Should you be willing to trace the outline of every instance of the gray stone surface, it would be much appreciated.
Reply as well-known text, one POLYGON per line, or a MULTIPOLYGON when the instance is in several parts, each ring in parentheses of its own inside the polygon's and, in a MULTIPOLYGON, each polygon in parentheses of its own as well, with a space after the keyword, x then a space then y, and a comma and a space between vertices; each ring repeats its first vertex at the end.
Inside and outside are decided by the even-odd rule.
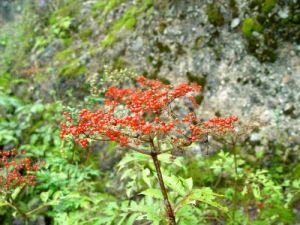
MULTIPOLYGON (((240 121, 259 120, 269 124, 261 128, 262 135, 272 140, 276 140, 283 131, 297 137, 300 133, 300 56, 299 46, 295 43, 281 42, 277 50, 278 58, 274 63, 261 63, 246 50, 245 40, 240 31, 233 31, 240 27, 240 18, 231 18, 230 12, 221 6, 222 11, 229 22, 220 27, 215 27, 208 22, 206 10, 206 4, 192 1, 181 7, 174 3, 164 10, 156 9, 148 18, 140 18, 135 30, 130 32, 121 32, 119 41, 111 47, 101 50, 101 54, 112 59, 121 56, 128 66, 139 72, 166 78, 174 82, 187 81, 187 74, 200 77, 206 76, 207 82, 204 89, 204 98, 201 108, 201 113, 208 117, 217 113, 223 115, 234 114, 240 117, 240 121)), ((241 18, 246 12, 247 1, 236 1, 241 18)), ((286 9, 281 9, 280 15, 285 16, 286 9)), ((227 1, 224 1, 225 7, 227 1)))

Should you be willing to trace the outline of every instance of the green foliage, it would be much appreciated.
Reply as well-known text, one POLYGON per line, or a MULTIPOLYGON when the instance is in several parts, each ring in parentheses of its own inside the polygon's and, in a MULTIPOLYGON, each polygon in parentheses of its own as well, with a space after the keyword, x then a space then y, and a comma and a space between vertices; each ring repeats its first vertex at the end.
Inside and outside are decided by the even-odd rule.
MULTIPOLYGON (((195 219, 194 224, 205 221, 197 217, 201 211, 198 207, 206 205, 208 207, 212 207, 225 213, 229 210, 224 206, 218 201, 223 196, 215 193, 212 189, 207 187, 201 188, 193 188, 193 179, 191 178, 185 179, 170 172, 176 170, 184 172, 185 168, 182 163, 183 158, 178 157, 173 161, 170 154, 162 154, 159 159, 164 165, 163 178, 168 189, 174 204, 175 212, 182 216, 178 217, 182 224, 191 219, 195 219)), ((158 204, 163 198, 159 188, 153 188, 154 182, 156 180, 153 163, 149 161, 148 157, 142 154, 136 153, 125 155, 118 165, 122 180, 127 180, 129 186, 126 186, 126 190, 130 190, 130 196, 134 196, 134 193, 138 193, 139 189, 144 190, 139 193, 139 195, 143 195, 153 200, 153 204, 158 204)), ((149 219, 155 224, 161 221, 162 217, 158 218, 145 215, 145 218, 149 219)), ((150 213, 148 208, 140 209, 140 206, 136 210, 146 213, 150 213)))

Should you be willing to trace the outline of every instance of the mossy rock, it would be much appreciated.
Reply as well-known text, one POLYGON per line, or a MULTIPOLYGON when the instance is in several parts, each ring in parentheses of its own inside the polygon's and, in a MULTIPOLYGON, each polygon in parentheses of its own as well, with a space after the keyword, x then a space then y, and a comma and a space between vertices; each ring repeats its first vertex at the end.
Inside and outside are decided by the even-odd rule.
POLYGON ((102 47, 106 47, 111 46, 114 44, 117 39, 116 34, 109 34, 102 40, 101 40, 100 44, 102 47))
POLYGON ((78 58, 75 58, 75 59, 68 61, 62 66, 59 69, 59 74, 63 76, 70 77, 74 77, 82 75, 86 73, 87 69, 88 68, 84 67, 86 66, 81 64, 78 58))
POLYGON ((69 0, 69 1, 60 7, 55 11, 53 12, 49 19, 49 24, 55 24, 62 18, 68 17, 73 18, 77 16, 79 14, 82 2, 77 0, 69 0))
MULTIPOLYGON (((152 0, 148 0, 146 1, 138 1, 138 5, 133 5, 128 8, 120 18, 113 23, 112 24, 106 32, 106 37, 99 44, 103 47, 107 47, 113 45, 117 39, 117 35, 119 31, 123 29, 132 30, 134 29, 137 23, 137 18, 141 13, 146 12, 151 8, 153 4, 152 0)), ((103 18, 102 18, 97 22, 101 25, 104 21, 103 18)))
POLYGON ((112 68, 116 69, 120 69, 125 67, 126 62, 121 57, 117 57, 117 58, 113 60, 112 67, 112 68))
POLYGON ((239 16, 239 10, 237 4, 235 0, 230 0, 229 5, 231 13, 233 18, 235 18, 239 16))
POLYGON ((107 14, 115 8, 117 7, 124 2, 126 1, 124 0, 98 0, 93 6, 93 11, 101 10, 103 12, 102 16, 107 16, 107 14))
POLYGON ((206 84, 206 76, 200 75, 198 76, 193 74, 189 72, 188 71, 186 75, 189 81, 189 82, 194 83, 195 83, 202 86, 203 88, 206 84))
POLYGON ((63 67, 60 71, 60 74, 63 76, 70 77, 74 77, 79 76, 85 74, 87 70, 85 66, 81 65, 80 66, 76 65, 75 65, 71 64, 73 65, 68 65, 63 67))
MULTIPOLYGON (((277 58, 276 48, 275 47, 271 47, 264 43, 265 41, 262 42, 256 38, 253 37, 248 39, 248 51, 252 54, 261 62, 274 62, 277 58)), ((276 46, 276 43, 274 43, 274 46, 276 46)))
POLYGON ((55 58, 57 60, 62 61, 66 61, 70 60, 73 56, 75 53, 76 55, 76 49, 70 48, 68 48, 64 50, 56 53, 55 58))
POLYGON ((277 58, 277 55, 275 50, 271 48, 268 48, 264 50, 263 51, 262 53, 257 55, 258 59, 262 62, 275 62, 277 58))
POLYGON ((256 32, 261 33, 263 30, 263 28, 261 24, 254 18, 246 18, 243 22, 242 27, 242 31, 244 35, 248 38, 252 38, 253 31, 254 32, 256 32))
POLYGON ((208 21, 215 26, 220 26, 224 25, 224 18, 223 14, 222 14, 220 9, 217 5, 213 4, 209 4, 207 8, 207 11, 208 21))

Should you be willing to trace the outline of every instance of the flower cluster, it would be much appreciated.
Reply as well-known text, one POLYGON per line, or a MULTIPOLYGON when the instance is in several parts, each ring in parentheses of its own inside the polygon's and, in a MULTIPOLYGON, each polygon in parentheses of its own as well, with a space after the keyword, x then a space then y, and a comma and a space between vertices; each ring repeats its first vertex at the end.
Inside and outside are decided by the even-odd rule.
POLYGON ((195 101, 194 97, 201 89, 199 85, 180 84, 176 86, 166 85, 157 80, 150 80, 142 76, 136 78, 137 83, 137 87, 131 88, 118 88, 114 86, 110 87, 105 94, 105 103, 101 108, 96 111, 91 111, 87 109, 83 109, 78 113, 78 117, 74 119, 68 112, 64 114, 66 119, 61 125, 61 138, 71 135, 82 147, 87 147, 90 140, 108 140, 115 141, 124 146, 130 147, 137 146, 141 144, 145 145, 149 144, 149 139, 157 139, 159 143, 155 143, 158 149, 163 143, 180 146, 189 144, 202 139, 205 135, 223 132, 232 131, 234 128, 233 124, 237 121, 237 118, 231 116, 223 118, 216 117, 206 122, 200 121, 195 113, 188 113, 176 112, 177 101, 180 100, 195 107, 195 101))
POLYGON ((32 175, 32 172, 37 171, 39 167, 39 164, 33 164, 29 158, 24 158, 20 159, 16 157, 17 153, 16 148, 8 151, 1 151, 0 154, 0 193, 7 193, 13 191, 17 187, 21 187, 25 185, 32 186, 36 184, 36 176, 32 175))

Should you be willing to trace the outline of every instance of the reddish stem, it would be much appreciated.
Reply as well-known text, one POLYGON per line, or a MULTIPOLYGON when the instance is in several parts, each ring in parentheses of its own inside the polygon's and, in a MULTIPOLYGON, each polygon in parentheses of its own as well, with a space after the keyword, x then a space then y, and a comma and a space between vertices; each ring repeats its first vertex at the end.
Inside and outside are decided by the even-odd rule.
POLYGON ((169 200, 167 192, 163 179, 160 167, 160 163, 157 157, 157 153, 151 155, 151 156, 155 166, 156 171, 160 186, 161 191, 164 199, 164 203, 168 218, 169 222, 169 225, 176 225, 176 222, 174 212, 169 200))
POLYGON ((157 149, 154 144, 153 139, 150 138, 151 152, 151 156, 155 166, 156 172, 158 178, 161 191, 162 195, 163 195, 164 203, 165 207, 169 222, 169 225, 176 225, 176 221, 174 211, 171 205, 169 200, 168 195, 164 182, 162 175, 161 169, 160 162, 158 159, 159 151, 158 153, 157 149))

